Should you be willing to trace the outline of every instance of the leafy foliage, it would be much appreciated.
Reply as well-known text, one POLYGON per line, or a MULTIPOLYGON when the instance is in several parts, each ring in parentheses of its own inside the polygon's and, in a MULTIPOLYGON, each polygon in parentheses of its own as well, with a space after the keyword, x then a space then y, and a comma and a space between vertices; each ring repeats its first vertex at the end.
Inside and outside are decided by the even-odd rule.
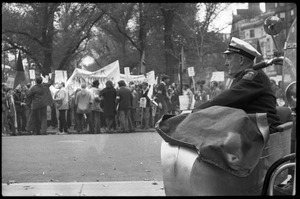
POLYGON ((217 70, 223 62, 221 53, 225 50, 227 43, 217 31, 209 31, 210 24, 227 4, 211 3, 143 3, 138 3, 2 3, 2 50, 12 52, 17 49, 22 51, 30 61, 34 63, 41 72, 48 72, 52 70, 67 70, 69 75, 76 67, 80 67, 84 64, 80 61, 87 56, 94 57, 95 63, 91 66, 87 66, 88 70, 96 70, 118 59, 122 69, 129 66, 132 71, 138 71, 143 50, 146 54, 146 71, 155 70, 157 74, 167 73, 172 77, 177 75, 179 68, 179 60, 181 48, 183 45, 188 66, 194 66, 198 78, 205 78, 204 70, 217 70), (199 10, 202 17, 199 20, 199 10))

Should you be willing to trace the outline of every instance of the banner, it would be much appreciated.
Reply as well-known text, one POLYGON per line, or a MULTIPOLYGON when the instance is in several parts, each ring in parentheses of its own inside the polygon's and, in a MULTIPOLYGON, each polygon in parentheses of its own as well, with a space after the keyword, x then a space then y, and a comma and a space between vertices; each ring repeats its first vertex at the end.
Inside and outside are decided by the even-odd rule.
POLYGON ((99 88, 102 89, 106 87, 105 82, 106 84, 106 81, 110 80, 116 85, 117 83, 120 79, 120 73, 119 62, 118 60, 96 71, 92 72, 85 70, 77 68, 73 71, 73 73, 69 79, 67 81, 65 86, 70 95, 74 92, 75 92, 77 88, 81 88, 81 83, 86 83, 87 87, 92 84, 93 80, 98 80, 100 84, 99 83, 99 88))
POLYGON ((126 75, 124 74, 120 74, 120 80, 124 80, 128 86, 129 82, 134 82, 136 84, 143 84, 141 83, 146 82, 150 85, 148 86, 155 84, 156 84, 155 75, 154 69, 153 71, 149 71, 151 72, 146 73, 146 77, 145 75, 130 75, 128 79, 126 79, 126 75))

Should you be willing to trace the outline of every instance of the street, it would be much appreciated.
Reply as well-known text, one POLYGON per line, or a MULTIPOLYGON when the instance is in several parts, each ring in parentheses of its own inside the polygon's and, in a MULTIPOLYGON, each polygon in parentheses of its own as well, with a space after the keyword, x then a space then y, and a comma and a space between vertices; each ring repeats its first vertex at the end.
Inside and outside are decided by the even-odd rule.
POLYGON ((88 134, 80 135, 76 134, 62 135, 19 136, 2 137, 2 183, 15 183, 60 182, 94 182, 117 181, 162 181, 162 170, 160 160, 160 148, 162 139, 157 132, 140 133, 118 134, 98 134, 94 135, 88 134))

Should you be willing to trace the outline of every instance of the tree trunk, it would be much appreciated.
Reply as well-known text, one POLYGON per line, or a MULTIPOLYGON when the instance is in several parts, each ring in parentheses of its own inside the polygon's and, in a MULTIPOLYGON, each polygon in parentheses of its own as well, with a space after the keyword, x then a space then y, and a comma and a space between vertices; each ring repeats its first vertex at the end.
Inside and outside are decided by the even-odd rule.
POLYGON ((174 15, 175 10, 173 9, 167 9, 161 8, 161 11, 163 15, 164 19, 164 36, 165 48, 166 68, 165 67, 166 74, 170 76, 170 82, 173 82, 174 80, 174 69, 176 65, 177 61, 174 57, 174 52, 172 40, 173 25, 174 19, 174 15))
MULTIPOLYGON (((139 25, 140 27, 139 31, 140 53, 140 61, 142 58, 144 50, 145 52, 146 44, 146 36, 147 32, 146 27, 146 18, 144 10, 144 3, 139 3, 139 25)), ((139 69, 138 72, 139 75, 141 71, 140 68, 140 63, 137 68, 139 69)), ((146 67, 145 70, 146 72, 146 67)))
POLYGON ((139 33, 140 49, 140 54, 142 58, 142 54, 146 46, 146 17, 144 11, 144 6, 143 4, 145 3, 139 3, 139 27, 140 25, 139 33))
POLYGON ((51 74, 52 58, 52 49, 53 41, 54 27, 53 23, 54 19, 54 13, 58 5, 59 4, 52 3, 48 4, 48 3, 44 6, 43 10, 44 8, 43 24, 42 39, 44 46, 44 59, 42 71, 43 76, 48 75, 50 72, 51 74))

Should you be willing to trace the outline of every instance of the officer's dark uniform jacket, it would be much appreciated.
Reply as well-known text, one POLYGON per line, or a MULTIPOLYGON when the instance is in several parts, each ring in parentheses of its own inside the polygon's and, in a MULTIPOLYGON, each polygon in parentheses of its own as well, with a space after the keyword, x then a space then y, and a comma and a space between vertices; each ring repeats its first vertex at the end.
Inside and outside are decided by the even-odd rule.
POLYGON ((269 78, 266 75, 262 70, 257 70, 247 69, 239 73, 233 81, 230 88, 226 90, 213 99, 210 100, 194 109, 193 112, 202 109, 216 105, 224 106, 241 109, 250 114, 253 113, 267 113, 268 122, 270 126, 270 133, 275 132, 275 127, 280 124, 276 109, 276 99, 271 87, 269 78))

